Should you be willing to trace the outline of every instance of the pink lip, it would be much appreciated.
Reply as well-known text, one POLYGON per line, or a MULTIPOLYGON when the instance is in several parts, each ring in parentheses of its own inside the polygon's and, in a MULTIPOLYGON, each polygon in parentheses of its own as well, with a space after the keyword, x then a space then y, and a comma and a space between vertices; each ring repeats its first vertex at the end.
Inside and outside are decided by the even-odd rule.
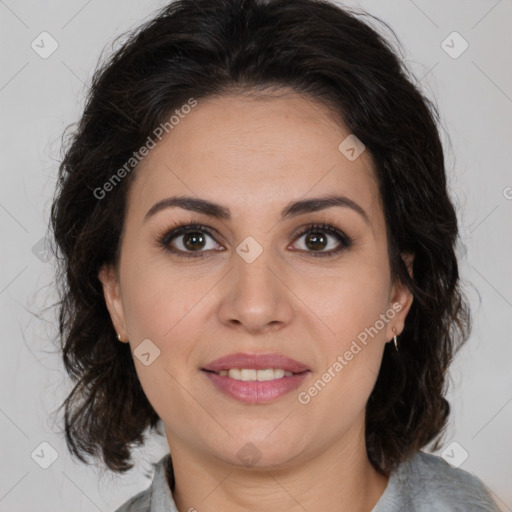
POLYGON ((208 364, 201 369, 213 372, 235 368, 260 369, 279 368, 295 373, 300 373, 310 369, 307 366, 297 361, 280 354, 271 353, 263 354, 257 354, 235 353, 218 359, 208 364))
POLYGON ((202 371, 209 378, 212 383, 224 393, 240 401, 252 404, 270 402, 290 392, 300 386, 303 381, 310 372, 308 371, 292 375, 269 381, 243 381, 232 379, 226 376, 221 376, 211 371, 202 371))

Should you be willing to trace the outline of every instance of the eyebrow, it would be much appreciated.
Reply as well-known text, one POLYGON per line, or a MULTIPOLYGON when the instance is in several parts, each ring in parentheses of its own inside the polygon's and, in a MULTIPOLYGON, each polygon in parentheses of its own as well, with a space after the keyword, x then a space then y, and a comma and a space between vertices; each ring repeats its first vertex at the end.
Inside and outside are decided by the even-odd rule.
MULTIPOLYGON (((319 197, 292 202, 285 206, 281 213, 281 220, 283 220, 307 213, 319 211, 332 207, 340 207, 349 208, 361 215, 367 224, 370 224, 369 217, 363 208, 358 204, 352 200, 344 196, 327 195, 327 196, 319 197)), ((176 196, 163 199, 154 204, 145 215, 144 221, 161 211, 168 208, 177 207, 190 211, 192 211, 223 220, 231 220, 231 215, 230 210, 225 207, 207 200, 188 196, 176 196)))

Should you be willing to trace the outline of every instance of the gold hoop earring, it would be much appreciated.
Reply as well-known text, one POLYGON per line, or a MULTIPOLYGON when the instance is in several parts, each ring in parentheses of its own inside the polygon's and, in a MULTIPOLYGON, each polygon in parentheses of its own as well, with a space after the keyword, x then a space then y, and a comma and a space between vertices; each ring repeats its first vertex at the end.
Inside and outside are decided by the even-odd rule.
POLYGON ((397 335, 396 336, 397 332, 396 329, 393 327, 392 329, 395 334, 393 338, 394 345, 397 352, 398 352, 398 348, 397 335))

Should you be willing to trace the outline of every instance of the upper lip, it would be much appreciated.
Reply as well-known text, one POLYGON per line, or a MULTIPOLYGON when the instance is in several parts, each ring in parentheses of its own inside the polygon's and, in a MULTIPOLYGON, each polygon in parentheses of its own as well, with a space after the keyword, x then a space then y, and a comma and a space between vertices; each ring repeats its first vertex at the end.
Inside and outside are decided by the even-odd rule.
POLYGON ((259 369, 280 368, 295 373, 300 373, 309 369, 307 366, 295 360, 281 354, 273 353, 258 354, 240 353, 235 353, 220 358, 207 364, 201 369, 210 371, 217 372, 234 368, 259 369))

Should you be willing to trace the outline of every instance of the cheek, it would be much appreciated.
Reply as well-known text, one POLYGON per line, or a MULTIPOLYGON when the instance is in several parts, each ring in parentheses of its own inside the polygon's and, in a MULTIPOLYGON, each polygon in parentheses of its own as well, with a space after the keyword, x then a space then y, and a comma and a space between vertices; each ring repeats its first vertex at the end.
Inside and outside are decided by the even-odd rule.
MULTIPOLYGON (((337 267, 326 272, 307 269, 298 269, 292 288, 314 314, 317 331, 323 333, 326 340, 329 340, 329 352, 341 349, 363 331, 376 323, 389 307, 390 278, 387 261, 376 257, 377 251, 361 251, 348 257, 337 267)), ((379 331, 384 331, 379 322, 379 331)))
POLYGON ((123 290, 127 328, 130 335, 130 343, 137 375, 146 396, 159 416, 171 422, 172 418, 165 416, 178 408, 185 411, 190 405, 190 396, 183 391, 182 385, 191 390, 189 379, 191 372, 190 362, 194 347, 190 340, 196 339, 203 324, 196 318, 200 308, 199 302, 210 286, 203 287, 205 279, 184 279, 184 272, 156 263, 146 266, 136 265, 137 271, 129 269, 128 263, 123 290), (150 364, 146 365, 139 356, 143 340, 151 340, 150 344, 146 341, 150 364))
POLYGON ((316 379, 304 389, 306 395, 302 395, 304 401, 311 400, 312 404, 334 421, 341 412, 348 418, 352 418, 363 410, 375 383, 379 370, 386 338, 386 327, 392 316, 386 314, 390 307, 389 301, 390 279, 388 266, 377 258, 370 259, 373 252, 369 251, 370 257, 363 255, 352 259, 335 273, 316 279, 316 286, 306 279, 300 292, 316 315, 309 315, 315 321, 310 335, 316 343, 316 351, 319 358, 316 379))
POLYGON ((317 304, 315 310, 316 315, 320 320, 316 321, 316 329, 312 331, 313 340, 316 341, 316 351, 319 356, 319 363, 315 377, 301 391, 300 402, 311 412, 311 416, 321 418, 323 427, 332 425, 326 429, 333 432, 338 428, 348 428, 353 419, 363 413, 379 372, 386 339, 386 321, 382 320, 388 310, 388 281, 386 272, 379 272, 374 274, 350 272, 336 282, 325 280, 323 293, 316 293, 317 304))
POLYGON ((123 299, 126 321, 131 336, 135 339, 151 338, 158 344, 173 337, 173 333, 180 329, 181 325, 187 323, 187 317, 198 303, 208 287, 204 280, 190 278, 186 279, 183 275, 194 275, 180 271, 178 266, 174 268, 159 262, 153 262, 149 265, 132 265, 127 261, 125 278, 123 282, 123 299))
MULTIPOLYGON (((137 373, 149 399, 160 396, 162 389, 175 391, 165 398, 166 403, 172 397, 179 396, 179 385, 172 377, 183 383, 187 382, 197 370, 197 340, 204 339, 205 316, 211 316, 211 300, 212 294, 208 293, 219 279, 215 273, 210 271, 185 271, 178 265, 171 266, 168 262, 153 261, 150 265, 136 265, 131 267, 127 261, 123 293, 123 301, 125 305, 125 316, 137 373), (137 356, 142 349, 136 350, 143 340, 150 340, 152 343, 145 342, 157 356, 153 365, 145 366, 137 356)), ((153 404, 156 410, 158 404, 153 404)))

